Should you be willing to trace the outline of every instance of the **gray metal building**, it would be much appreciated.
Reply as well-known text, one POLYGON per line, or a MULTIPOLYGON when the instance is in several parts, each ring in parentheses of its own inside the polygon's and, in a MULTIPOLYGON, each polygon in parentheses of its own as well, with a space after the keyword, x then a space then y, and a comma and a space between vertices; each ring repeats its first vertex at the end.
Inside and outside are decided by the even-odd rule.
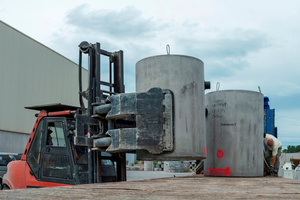
MULTIPOLYGON (((1 46, 0 51, 0 152, 10 152, 21 153, 24 149, 34 124, 36 111, 24 109, 25 106, 30 106, 57 103, 61 103, 75 106, 79 106, 78 97, 78 65, 70 60, 22 33, 0 20, 0 42, 1 46)), ((88 74, 86 68, 83 71, 83 89, 87 88, 87 82, 88 74)))

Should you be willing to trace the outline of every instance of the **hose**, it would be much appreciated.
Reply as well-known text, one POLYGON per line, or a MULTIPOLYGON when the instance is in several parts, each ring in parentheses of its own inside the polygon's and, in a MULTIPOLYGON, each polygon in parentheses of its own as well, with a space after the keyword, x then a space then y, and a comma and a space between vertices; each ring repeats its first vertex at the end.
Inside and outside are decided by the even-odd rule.
POLYGON ((79 101, 81 110, 84 115, 85 113, 85 108, 82 96, 82 53, 79 49, 79 70, 78 68, 79 72, 78 74, 79 78, 78 76, 79 82, 79 101))
MULTIPOLYGON (((272 171, 270 167, 265 158, 264 156, 264 161, 267 166, 271 172, 271 175, 274 176, 275 176, 274 172, 272 171)), ((265 153, 265 147, 264 149, 264 155, 265 153)))

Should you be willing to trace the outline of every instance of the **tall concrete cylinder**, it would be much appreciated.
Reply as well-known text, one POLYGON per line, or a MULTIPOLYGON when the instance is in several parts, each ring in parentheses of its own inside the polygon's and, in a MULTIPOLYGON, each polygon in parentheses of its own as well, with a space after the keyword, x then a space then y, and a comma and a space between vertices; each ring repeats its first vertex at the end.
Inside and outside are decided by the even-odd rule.
POLYGON ((263 94, 258 92, 239 90, 225 90, 223 91, 217 91, 206 94, 206 107, 208 111, 206 120, 207 136, 207 158, 205 161, 204 174, 207 176, 229 176, 252 177, 256 177, 263 176, 263 122, 264 118, 263 101, 263 94))
POLYGON ((205 128, 204 85, 204 65, 202 61, 196 58, 180 55, 162 55, 145 58, 139 61, 136 65, 136 92, 144 92, 154 87, 159 87, 163 89, 169 89, 173 92, 174 96, 174 151, 156 155, 151 154, 146 151, 137 151, 137 160, 160 160, 169 161, 190 160, 201 159, 205 158, 204 152, 206 139, 205 128))

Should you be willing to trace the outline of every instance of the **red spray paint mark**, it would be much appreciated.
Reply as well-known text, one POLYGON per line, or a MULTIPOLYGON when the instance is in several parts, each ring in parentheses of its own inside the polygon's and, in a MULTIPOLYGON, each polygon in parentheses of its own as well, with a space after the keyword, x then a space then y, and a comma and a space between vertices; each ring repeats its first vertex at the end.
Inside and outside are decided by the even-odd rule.
POLYGON ((230 168, 228 167, 224 169, 218 168, 220 169, 215 168, 213 169, 209 167, 208 169, 207 167, 207 172, 209 175, 216 176, 228 176, 230 172, 230 168))
POLYGON ((218 150, 217 152, 217 156, 218 158, 222 158, 224 153, 222 150, 218 150))
POLYGON ((207 150, 205 145, 204 150, 204 154, 203 152, 204 156, 207 156, 207 150))

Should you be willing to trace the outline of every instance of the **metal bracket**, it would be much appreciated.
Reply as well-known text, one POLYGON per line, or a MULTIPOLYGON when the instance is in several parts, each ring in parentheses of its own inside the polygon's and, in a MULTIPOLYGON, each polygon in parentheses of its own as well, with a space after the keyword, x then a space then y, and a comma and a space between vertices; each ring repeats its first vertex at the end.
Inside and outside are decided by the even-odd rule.
MULTIPOLYGON (((111 108, 106 117, 107 120, 114 120, 135 115, 137 116, 137 128, 124 128, 108 130, 106 134, 111 137, 111 142, 106 151, 110 153, 133 151, 143 149, 148 151, 153 154, 160 154, 166 151, 174 151, 174 139, 173 117, 174 113, 173 108, 173 93, 169 90, 163 90, 160 88, 151 88, 148 92, 138 93, 126 93, 110 96, 106 99, 111 103, 111 108)), ((106 109, 102 105, 103 109, 95 108, 94 111, 102 111, 106 109)), ((103 144, 101 141, 95 143, 103 144)))
POLYGON ((76 130, 74 138, 74 144, 78 146, 93 146, 93 141, 92 139, 87 137, 87 130, 85 126, 89 125, 93 125, 95 126, 99 124, 99 121, 90 117, 88 117, 88 115, 81 114, 77 114, 75 115, 76 121, 76 130))

